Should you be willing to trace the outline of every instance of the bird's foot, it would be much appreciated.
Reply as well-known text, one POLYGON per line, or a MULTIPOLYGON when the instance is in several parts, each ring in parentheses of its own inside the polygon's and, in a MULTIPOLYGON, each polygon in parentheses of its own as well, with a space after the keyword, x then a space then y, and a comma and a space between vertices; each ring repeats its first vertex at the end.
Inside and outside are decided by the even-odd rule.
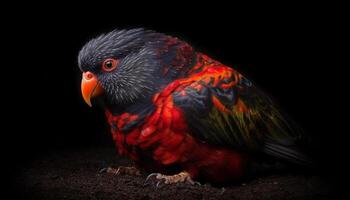
POLYGON ((126 174, 129 175, 141 175, 141 174, 140 170, 134 167, 127 167, 121 166, 117 168, 110 167, 104 168, 100 170, 99 169, 99 173, 108 173, 116 175, 126 174))
POLYGON ((193 181, 189 173, 187 172, 180 172, 179 174, 173 175, 165 175, 158 173, 153 173, 149 175, 148 176, 145 181, 144 185, 146 185, 150 182, 154 183, 152 179, 154 179, 157 181, 156 186, 157 187, 164 183, 165 184, 185 183, 188 183, 192 185, 198 184, 196 185, 201 185, 199 182, 193 181))

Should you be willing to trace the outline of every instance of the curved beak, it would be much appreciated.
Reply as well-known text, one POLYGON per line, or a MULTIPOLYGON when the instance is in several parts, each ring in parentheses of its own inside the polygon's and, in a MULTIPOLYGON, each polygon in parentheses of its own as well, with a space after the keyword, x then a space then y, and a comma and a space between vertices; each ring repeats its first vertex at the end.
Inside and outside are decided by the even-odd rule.
POLYGON ((84 100, 90 107, 92 106, 91 102, 91 98, 101 95, 103 93, 103 89, 98 80, 96 76, 92 73, 88 71, 82 74, 82 78, 81 87, 82 96, 84 100))

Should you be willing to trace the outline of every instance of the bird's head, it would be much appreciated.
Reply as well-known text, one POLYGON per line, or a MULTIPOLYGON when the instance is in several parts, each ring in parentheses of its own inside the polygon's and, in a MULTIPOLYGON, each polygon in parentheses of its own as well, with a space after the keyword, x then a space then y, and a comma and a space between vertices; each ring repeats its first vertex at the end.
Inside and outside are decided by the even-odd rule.
POLYGON ((109 104, 124 105, 149 97, 157 91, 169 80, 179 75, 177 66, 181 66, 188 65, 186 60, 192 60, 193 54, 192 48, 188 45, 175 38, 151 31, 142 29, 131 29, 129 30, 116 30, 100 36, 91 40, 83 47, 79 53, 78 60, 79 67, 82 72, 82 78, 81 87, 82 95, 86 103, 91 106, 91 99, 102 96, 109 104), (163 73, 168 67, 167 74, 163 73))

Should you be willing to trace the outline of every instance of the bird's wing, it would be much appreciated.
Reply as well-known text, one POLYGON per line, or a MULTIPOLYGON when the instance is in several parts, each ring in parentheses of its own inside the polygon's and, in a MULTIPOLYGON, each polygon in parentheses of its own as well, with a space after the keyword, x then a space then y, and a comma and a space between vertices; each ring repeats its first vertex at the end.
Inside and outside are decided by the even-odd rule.
POLYGON ((246 78, 232 69, 222 65, 217 66, 213 65, 205 68, 188 79, 180 81, 184 85, 172 93, 174 104, 182 109, 192 135, 203 142, 219 145, 241 150, 263 152, 269 155, 296 163, 305 164, 307 161, 306 157, 297 149, 295 143, 301 136, 300 131, 288 122, 268 96, 261 91, 246 78))

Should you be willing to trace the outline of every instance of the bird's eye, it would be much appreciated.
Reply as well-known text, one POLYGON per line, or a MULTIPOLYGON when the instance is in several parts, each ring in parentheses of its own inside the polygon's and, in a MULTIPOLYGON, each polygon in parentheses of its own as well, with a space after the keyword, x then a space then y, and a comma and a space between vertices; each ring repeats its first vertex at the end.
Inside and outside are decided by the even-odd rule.
POLYGON ((118 61, 118 60, 111 58, 104 60, 103 64, 102 65, 102 69, 105 71, 109 72, 113 70, 117 67, 118 61))

